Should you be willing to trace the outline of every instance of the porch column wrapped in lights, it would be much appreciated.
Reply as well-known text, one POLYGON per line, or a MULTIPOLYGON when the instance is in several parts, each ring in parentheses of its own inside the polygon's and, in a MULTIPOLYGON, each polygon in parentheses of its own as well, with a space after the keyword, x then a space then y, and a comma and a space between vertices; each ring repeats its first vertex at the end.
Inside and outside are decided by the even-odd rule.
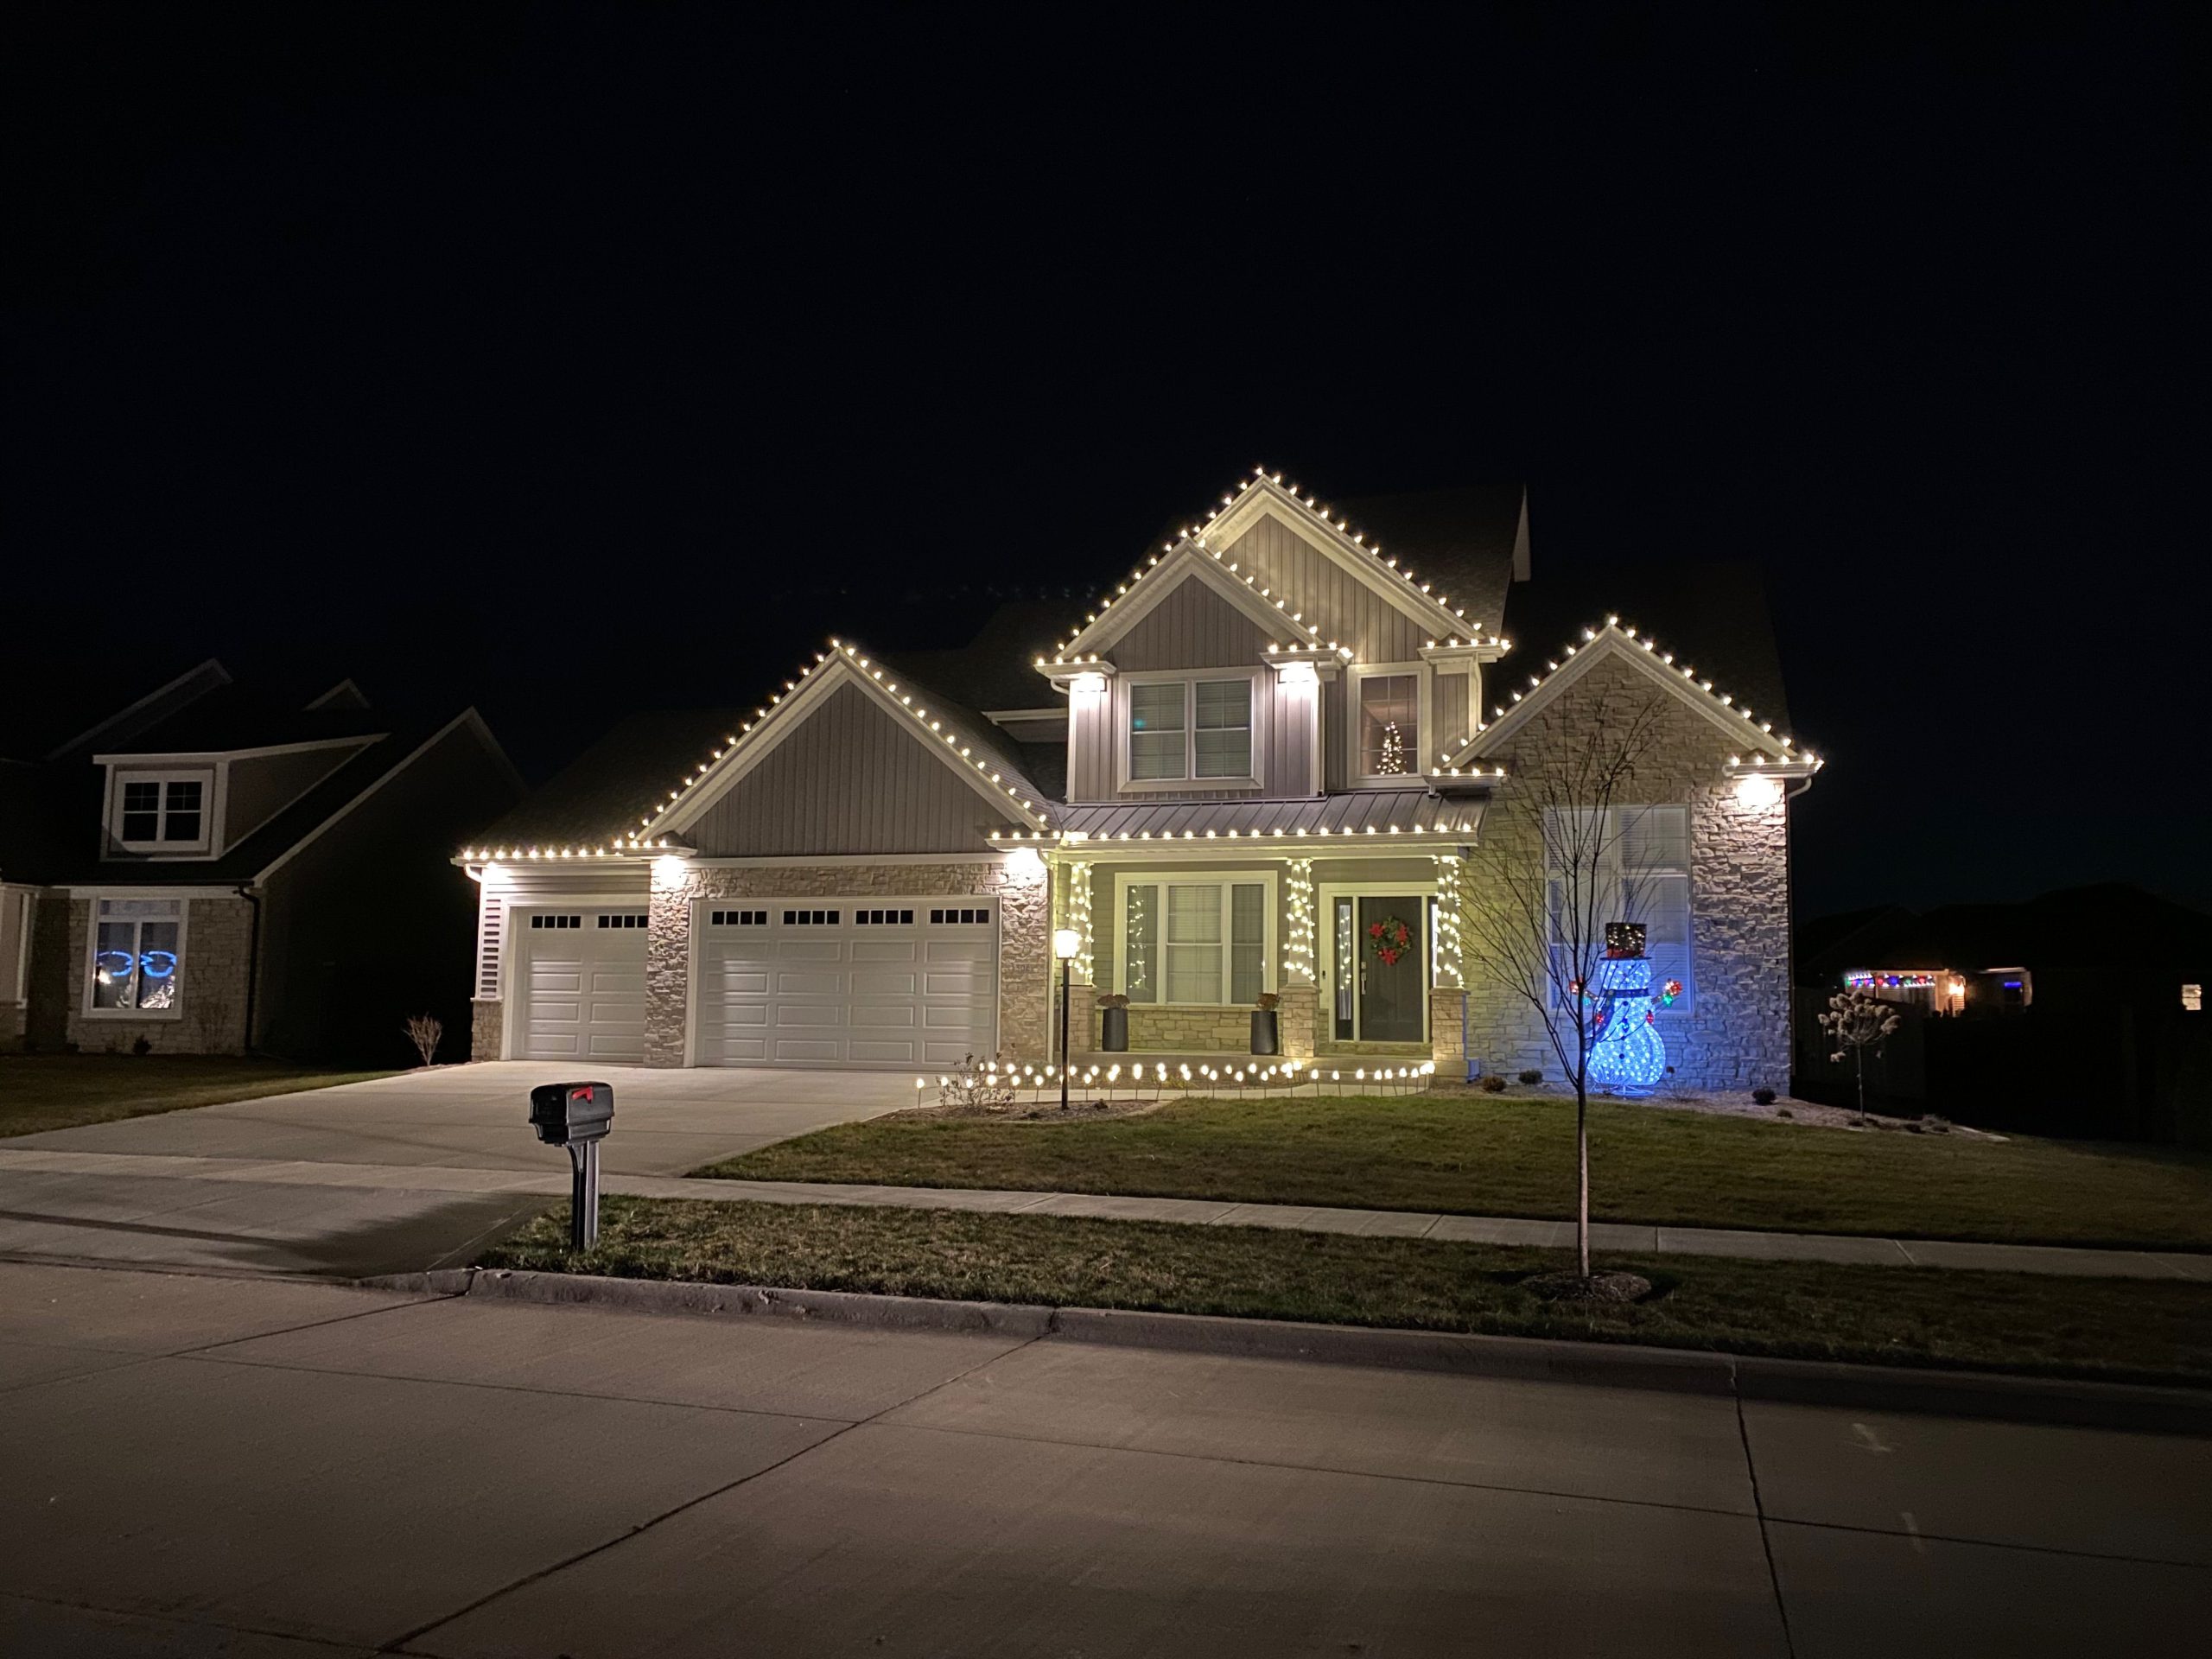
POLYGON ((1435 854, 1436 890, 1433 984, 1441 988, 1460 988, 1463 985, 1463 950, 1461 931, 1461 874, 1463 861, 1457 852, 1435 854))
POLYGON ((1071 860, 1064 867, 1065 902, 1062 918, 1066 929, 1077 935, 1079 943, 1072 961, 1072 972, 1077 982, 1093 984, 1093 959, 1091 865, 1088 861, 1071 860))
POLYGON ((1314 891, 1312 858, 1292 858, 1287 861, 1287 880, 1283 887, 1287 914, 1287 931, 1282 968, 1283 982, 1288 985, 1308 985, 1314 982, 1314 891))

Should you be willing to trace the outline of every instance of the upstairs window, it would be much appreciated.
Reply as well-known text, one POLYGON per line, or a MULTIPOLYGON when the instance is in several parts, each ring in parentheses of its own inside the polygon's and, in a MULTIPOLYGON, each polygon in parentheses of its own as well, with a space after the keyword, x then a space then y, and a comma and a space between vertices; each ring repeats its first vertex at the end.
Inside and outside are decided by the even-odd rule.
POLYGON ((1128 779, 1133 782, 1205 780, 1249 780, 1253 778, 1252 682, 1249 675, 1232 678, 1139 682, 1130 684, 1128 779))
POLYGON ((1368 675, 1358 679, 1358 775, 1369 779, 1401 777, 1421 772, 1420 680, 1417 674, 1368 675))
POLYGON ((176 852, 202 850, 207 846, 207 773, 128 775, 118 783, 113 830, 117 841, 134 850, 176 852))

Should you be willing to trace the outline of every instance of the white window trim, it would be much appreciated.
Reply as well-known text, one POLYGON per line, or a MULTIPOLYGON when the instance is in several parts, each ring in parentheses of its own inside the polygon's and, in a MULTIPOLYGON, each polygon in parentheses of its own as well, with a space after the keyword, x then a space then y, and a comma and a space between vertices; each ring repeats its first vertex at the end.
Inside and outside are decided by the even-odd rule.
POLYGON ((1417 662, 1348 665, 1345 671, 1346 695, 1346 777, 1351 788, 1402 788, 1421 786, 1430 763, 1426 760, 1424 746, 1431 741, 1433 725, 1433 669, 1429 663, 1417 662), (1408 773, 1368 775, 1360 772, 1363 748, 1361 740, 1361 685, 1367 678, 1410 676, 1417 678, 1417 730, 1413 755, 1414 766, 1408 773))
MULTIPOLYGON (((1227 912, 1230 902, 1226 891, 1234 885, 1263 885, 1262 991, 1277 991, 1278 918, 1279 903, 1278 871, 1254 869, 1225 871, 1196 871, 1128 870, 1116 872, 1114 880, 1115 990, 1128 995, 1127 893, 1131 887, 1211 886, 1222 888, 1224 916, 1221 990, 1224 1000, 1230 991, 1233 967, 1227 912)), ((1173 1003, 1162 1000, 1135 1006, 1154 1007, 1212 1008, 1250 1007, 1225 1001, 1210 1003, 1173 1003)), ((1166 991, 1166 906, 1163 899, 1160 907, 1160 990, 1166 991)))
POLYGON ((152 1010, 138 1008, 98 1008, 93 1006, 94 969, 97 957, 100 904, 103 900, 157 897, 177 904, 178 939, 176 954, 180 968, 190 965, 189 924, 191 899, 171 893, 154 895, 124 890, 92 893, 87 906, 85 949, 80 965, 80 1014, 86 1019, 103 1020, 175 1020, 182 1019, 187 995, 194 982, 188 978, 169 1008, 152 1010))
MULTIPOLYGON (((1694 1011, 1699 992, 1696 968, 1696 912, 1695 888, 1691 866, 1694 861, 1694 813, 1686 802, 1630 803, 1608 809, 1614 815, 1614 823, 1606 830, 1602 874, 1610 879, 1618 894, 1617 907, 1624 915, 1597 918, 1600 927, 1611 919, 1640 919, 1624 915, 1631 908, 1625 895, 1629 880, 1620 853, 1624 833, 1619 825, 1620 815, 1671 809, 1683 812, 1685 861, 1681 865, 1655 865, 1637 871, 1637 880, 1647 882, 1656 878, 1679 878, 1684 884, 1685 949, 1688 960, 1688 972, 1684 982, 1685 995, 1671 1006, 1655 1006, 1653 1014, 1670 1024, 1686 1019, 1694 1011)), ((1547 942, 1555 949, 1561 942, 1552 937, 1547 942)), ((1548 863, 1545 879, 1552 879, 1548 863)))
POLYGON ((1116 696, 1117 730, 1115 734, 1117 789, 1122 791, 1190 791, 1194 790, 1260 788, 1262 741, 1261 683, 1268 671, 1256 667, 1253 669, 1151 671, 1118 675, 1115 683, 1126 686, 1179 683, 1185 687, 1185 776, 1171 779, 1138 779, 1132 777, 1133 694, 1116 696), (1248 717, 1249 775, 1198 777, 1195 774, 1196 725, 1195 688, 1198 683, 1238 680, 1247 680, 1251 688, 1248 717))
POLYGON ((1421 1043, 1432 1041, 1430 998, 1436 987, 1434 970, 1434 930, 1431 912, 1439 896, 1434 879, 1399 881, 1323 882, 1317 885, 1315 903, 1316 962, 1319 969, 1317 1039, 1325 1031, 1327 1041, 1363 1041, 1361 1004, 1356 994, 1353 1001, 1354 1035, 1347 1040, 1335 1037, 1336 948, 1333 905, 1339 897, 1354 899, 1355 953, 1358 949, 1357 899, 1363 897, 1414 896, 1420 900, 1421 922, 1426 937, 1421 954, 1423 983, 1421 1043))
POLYGON ((219 842, 216 832, 219 785, 224 771, 219 766, 156 769, 109 770, 107 827, 113 845, 130 853, 158 856, 212 856, 219 842), (191 842, 162 840, 136 841, 126 839, 124 833, 124 784, 156 783, 162 785, 162 804, 157 812, 157 828, 166 826, 168 783, 195 781, 202 785, 200 838, 191 842))

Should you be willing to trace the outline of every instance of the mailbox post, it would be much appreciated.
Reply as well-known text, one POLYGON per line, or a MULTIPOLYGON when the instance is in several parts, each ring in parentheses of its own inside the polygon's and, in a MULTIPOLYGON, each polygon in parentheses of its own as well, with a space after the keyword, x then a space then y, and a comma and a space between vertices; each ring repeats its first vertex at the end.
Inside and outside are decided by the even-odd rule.
POLYGON ((571 1249, 581 1250, 593 1249, 597 1239, 600 1188, 599 1143, 610 1133, 614 1104, 612 1085, 603 1082, 555 1083, 533 1088, 531 1097, 531 1122, 542 1143, 566 1147, 572 1163, 571 1249))

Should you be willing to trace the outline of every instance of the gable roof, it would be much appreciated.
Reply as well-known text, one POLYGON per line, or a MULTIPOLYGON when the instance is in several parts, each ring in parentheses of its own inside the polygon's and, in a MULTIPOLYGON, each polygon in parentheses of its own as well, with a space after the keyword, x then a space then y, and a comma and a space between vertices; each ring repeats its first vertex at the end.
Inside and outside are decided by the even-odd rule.
MULTIPOLYGON (((1089 634, 1161 563, 1162 558, 1189 543, 1209 553, 1229 545, 1262 514, 1273 514, 1339 566, 1439 637, 1467 636, 1477 643, 1496 629, 1482 612, 1495 602, 1501 493, 1489 491, 1440 492, 1429 498, 1405 498, 1399 520, 1481 591, 1471 611, 1465 599, 1396 552, 1386 552, 1380 538, 1264 467, 1255 467, 1202 523, 1184 525, 1148 563, 1140 566, 1046 656, 1065 659, 1092 650, 1089 634), (1460 508, 1482 510, 1487 528, 1478 532, 1443 531, 1454 496, 1460 508)), ((1518 491, 1514 492, 1516 534, 1504 537, 1504 567, 1510 578, 1521 518, 1518 491)))
MULTIPOLYGON (((1322 643, 1315 630, 1249 574, 1238 571, 1220 550, 1186 536, 1153 560, 1116 593, 1121 603, 1103 600, 1100 610, 1051 660, 1053 664, 1109 648, 1185 582, 1198 580, 1269 636, 1274 643, 1311 648, 1322 643)), ((1040 655, 1034 665, 1044 669, 1047 662, 1040 655)))
POLYGON ((1605 661, 1619 661, 1698 713, 1740 750, 1742 765, 1816 771, 1821 761, 1755 710, 1737 705, 1733 692, 1720 689, 1635 627, 1610 616, 1604 622, 1584 627, 1580 639, 1564 646, 1557 656, 1545 659, 1545 674, 1529 676, 1528 689, 1507 690, 1501 701, 1484 685, 1491 718, 1446 764, 1456 768, 1492 754, 1510 743, 1541 709, 1605 661))
POLYGON ((528 800, 487 828, 461 855, 466 860, 524 852, 557 856, 639 854, 683 844, 684 832, 728 787, 803 723, 807 715, 840 685, 856 684, 1007 821, 1028 828, 1050 827, 1052 798, 1032 779, 1012 743, 980 715, 849 641, 836 639, 750 715, 727 709, 665 711, 623 721, 528 800))

